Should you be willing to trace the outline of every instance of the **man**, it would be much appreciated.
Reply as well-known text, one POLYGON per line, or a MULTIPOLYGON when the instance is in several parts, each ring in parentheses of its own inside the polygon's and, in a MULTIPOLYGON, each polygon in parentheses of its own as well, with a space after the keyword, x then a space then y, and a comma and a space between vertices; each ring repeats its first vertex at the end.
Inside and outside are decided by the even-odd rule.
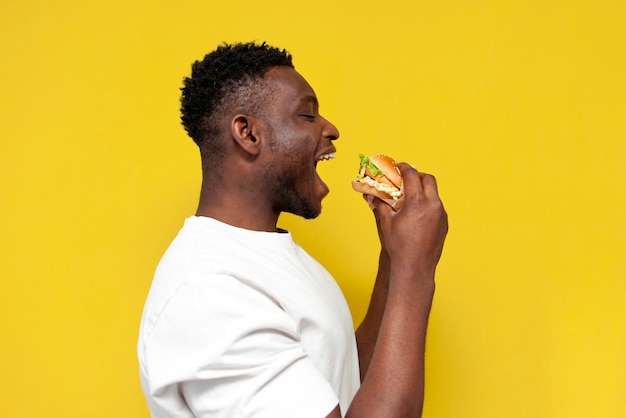
POLYGON ((381 243, 378 274, 368 311, 355 336, 348 306, 332 276, 293 241, 290 234, 276 227, 282 211, 313 219, 321 213, 321 202, 329 190, 316 171, 317 162, 333 158, 339 130, 319 113, 317 96, 303 77, 294 69, 290 54, 262 43, 223 45, 194 64, 182 90, 182 120, 186 130, 199 146, 204 175, 197 215, 188 218, 157 268, 143 314, 138 347, 142 386, 153 417, 420 417, 423 399, 425 334, 434 288, 434 276, 447 230, 447 216, 439 198, 434 178, 401 163, 406 198, 404 208, 397 212, 377 198, 365 196, 373 209, 381 243))

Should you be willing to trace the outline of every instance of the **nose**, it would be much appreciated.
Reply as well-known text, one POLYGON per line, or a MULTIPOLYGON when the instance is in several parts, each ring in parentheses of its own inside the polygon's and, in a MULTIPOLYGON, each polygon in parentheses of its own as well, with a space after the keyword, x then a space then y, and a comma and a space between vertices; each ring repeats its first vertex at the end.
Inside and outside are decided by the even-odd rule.
POLYGON ((323 135, 326 139, 327 138, 332 141, 336 140, 339 138, 340 134, 336 126, 325 118, 324 117, 325 125, 324 123, 323 135))

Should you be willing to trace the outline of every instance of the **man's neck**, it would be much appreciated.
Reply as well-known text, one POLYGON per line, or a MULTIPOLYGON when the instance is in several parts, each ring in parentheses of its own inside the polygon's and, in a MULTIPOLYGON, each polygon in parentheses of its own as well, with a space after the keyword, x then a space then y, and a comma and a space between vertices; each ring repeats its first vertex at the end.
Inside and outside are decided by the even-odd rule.
POLYGON ((235 205, 224 204, 219 206, 213 204, 203 205, 202 200, 196 212, 196 216, 203 216, 212 218, 229 225, 250 230, 258 231, 275 232, 277 231, 278 214, 268 213, 254 208, 254 213, 250 213, 249 206, 242 208, 235 205))

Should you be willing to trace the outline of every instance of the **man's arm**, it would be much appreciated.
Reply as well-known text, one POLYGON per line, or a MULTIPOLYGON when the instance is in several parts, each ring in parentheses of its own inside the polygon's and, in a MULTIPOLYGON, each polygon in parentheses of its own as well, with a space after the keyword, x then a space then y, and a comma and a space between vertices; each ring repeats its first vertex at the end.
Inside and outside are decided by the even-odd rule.
POLYGON ((380 251, 378 272, 368 309, 363 320, 357 329, 356 336, 361 377, 362 382, 367 373, 376 342, 387 300, 389 285, 390 261, 388 253, 384 247, 380 251))
MULTIPOLYGON (((362 367, 362 385, 347 412, 346 417, 420 417, 422 411, 424 383, 424 357, 427 323, 435 287, 435 269, 440 257, 448 227, 447 215, 439 198, 435 178, 429 175, 419 173, 404 163, 400 167, 404 181, 406 200, 402 210, 395 212, 387 205, 376 199, 373 203, 382 246, 378 276, 366 318, 357 331, 357 335, 362 367)), ((340 417, 337 409, 328 417, 340 417)))

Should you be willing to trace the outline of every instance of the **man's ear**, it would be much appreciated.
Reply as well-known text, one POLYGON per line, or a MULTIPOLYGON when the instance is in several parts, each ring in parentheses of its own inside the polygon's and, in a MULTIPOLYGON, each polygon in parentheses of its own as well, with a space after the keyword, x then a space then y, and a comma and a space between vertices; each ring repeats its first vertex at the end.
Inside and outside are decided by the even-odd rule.
POLYGON ((232 137, 242 150, 252 156, 258 155, 261 147, 259 134, 260 127, 258 126, 259 122, 256 118, 247 115, 239 114, 233 117, 230 127, 232 137))

